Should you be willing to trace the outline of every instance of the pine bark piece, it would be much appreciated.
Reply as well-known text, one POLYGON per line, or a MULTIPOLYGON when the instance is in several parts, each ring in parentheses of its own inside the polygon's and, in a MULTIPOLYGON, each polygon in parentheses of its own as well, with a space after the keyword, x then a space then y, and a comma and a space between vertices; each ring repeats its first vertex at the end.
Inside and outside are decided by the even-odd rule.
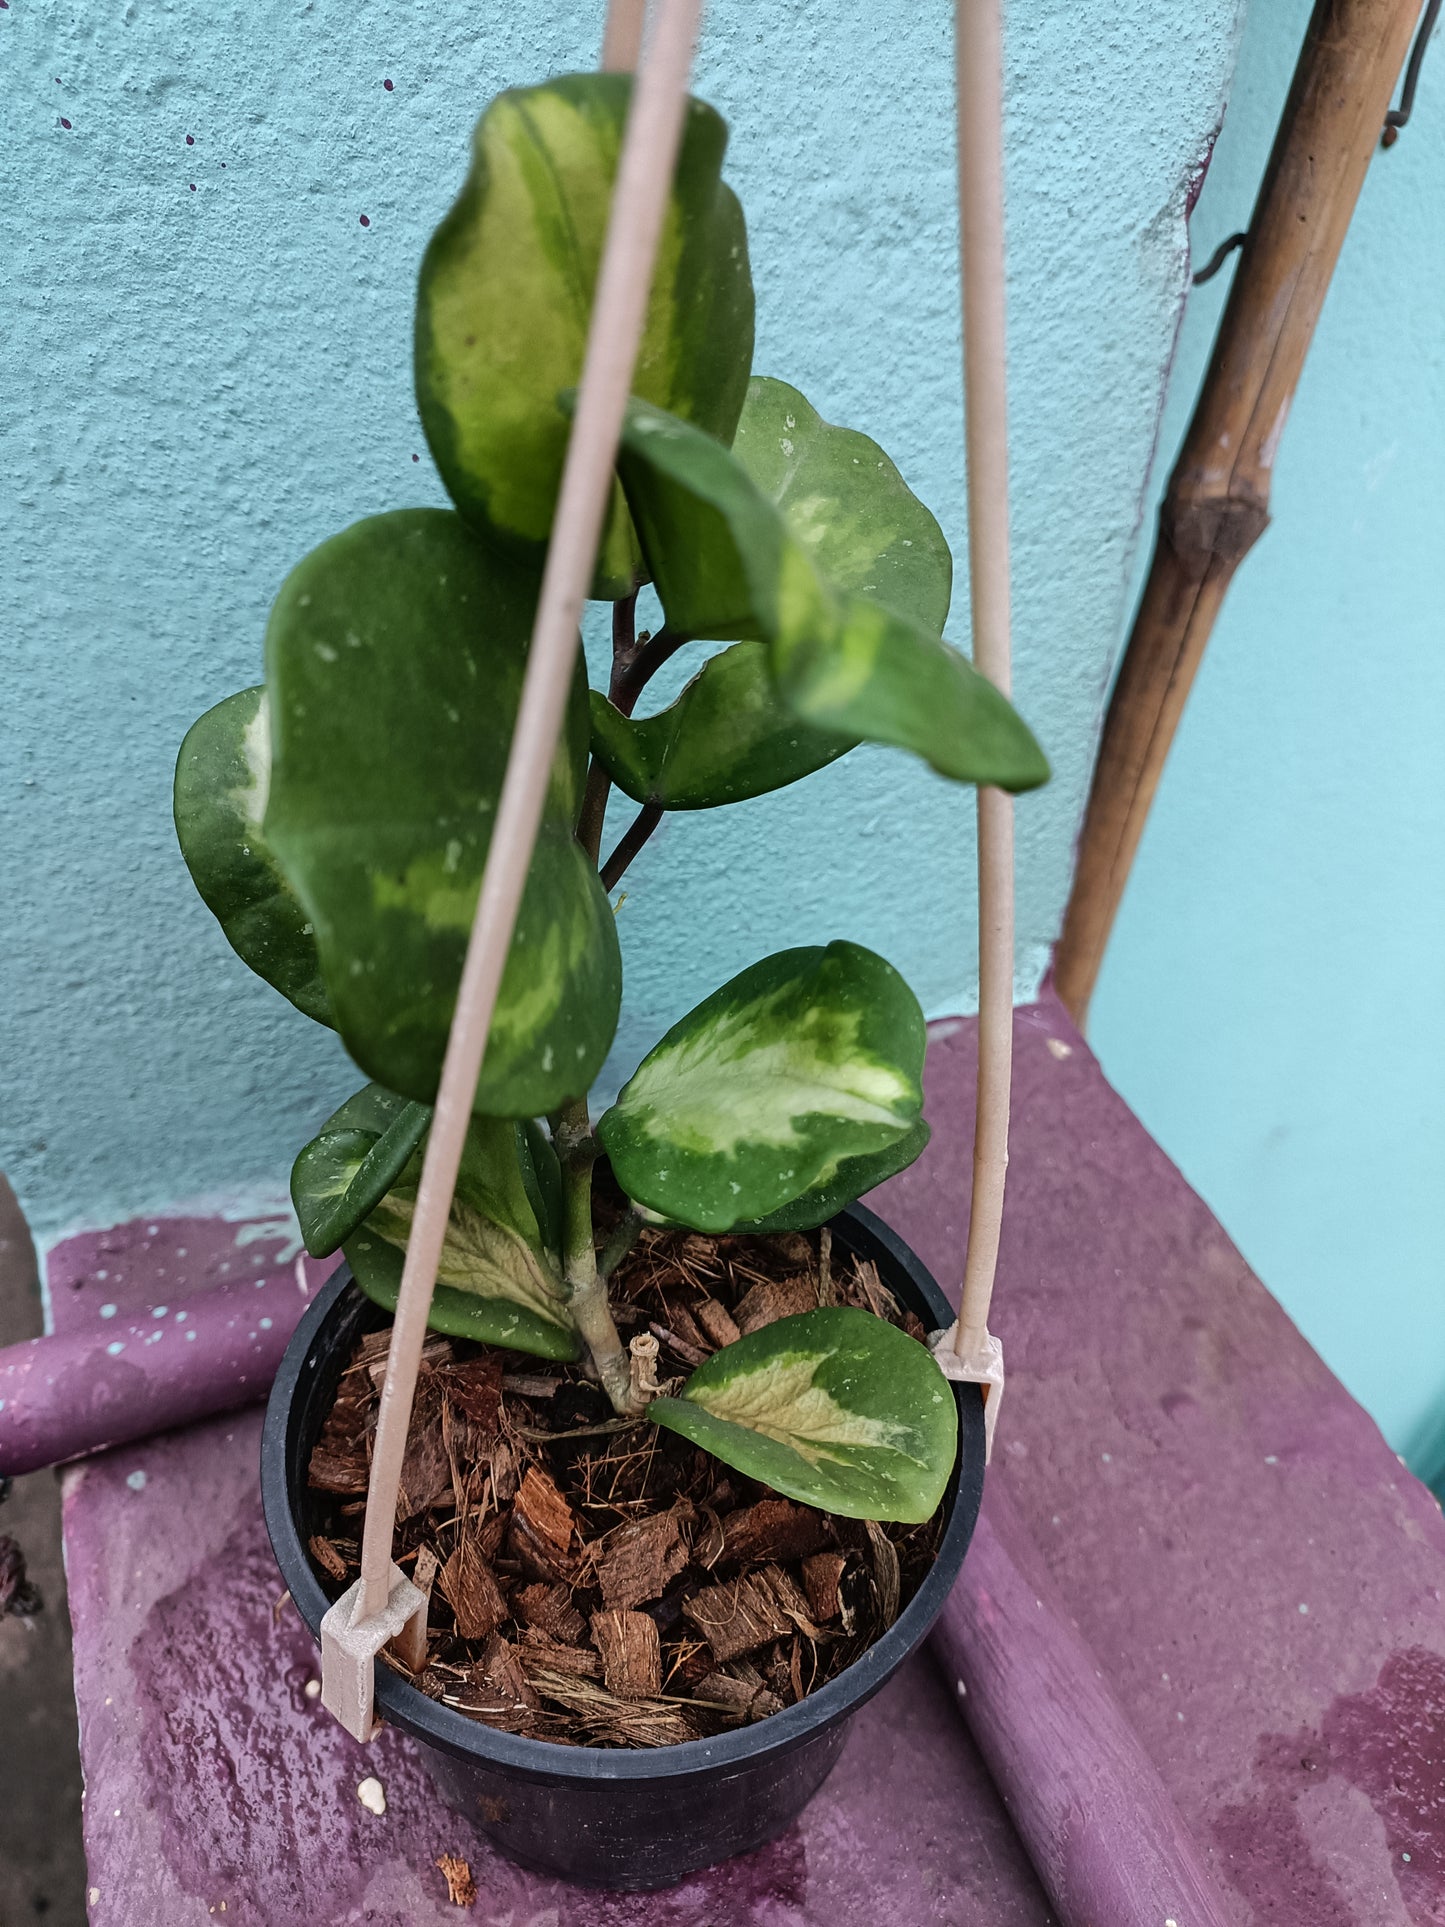
POLYGON ((599 1546, 595 1569, 605 1608, 628 1609, 659 1598, 688 1562, 688 1553, 680 1531, 676 1510, 627 1522, 611 1531, 599 1546))
POLYGON ((878 1597, 881 1623, 879 1629, 880 1635, 893 1624, 898 1615, 900 1595, 900 1567, 896 1549, 881 1526, 868 1520, 866 1527, 870 1544, 874 1581, 878 1597))
POLYGON ((447 1884, 449 1902, 455 1906, 469 1908, 473 1906, 477 1897, 477 1886, 469 1863, 462 1857, 448 1853, 444 1853, 434 1862, 447 1884))
POLYGON ((707 1641, 718 1661, 723 1663, 793 1632, 794 1622, 784 1610, 770 1582, 772 1569, 704 1588, 683 1603, 682 1612, 707 1641))
POLYGON ((799 1559, 818 1553, 829 1543, 829 1533, 821 1513, 783 1498, 767 1499, 729 1514, 723 1522, 723 1563, 739 1565, 799 1559))
POLYGON ((499 1633, 493 1633, 487 1640, 480 1659, 472 1669, 473 1683, 491 1689, 508 1705, 535 1709, 539 1703, 538 1697, 527 1677, 511 1643, 499 1633))
POLYGON ((525 1625, 532 1627, 563 1645, 577 1645, 583 1640, 586 1630, 584 1618, 572 1603, 569 1590, 565 1585, 534 1583, 520 1590, 514 1597, 513 1604, 516 1615, 525 1625))
POLYGON ((735 1319, 741 1335, 748 1335, 781 1318, 817 1309, 816 1283, 806 1275, 787 1280, 766 1280, 753 1284, 736 1306, 735 1319))
POLYGON ((754 1722, 784 1709, 782 1701, 765 1684, 748 1682, 723 1672, 716 1671, 704 1676, 693 1688, 693 1696, 697 1701, 707 1703, 713 1708, 723 1708, 745 1721, 754 1722))
POLYGON ((313 1560, 335 1580, 342 1583, 346 1580, 349 1568, 346 1560, 335 1543, 321 1535, 313 1535, 309 1542, 309 1550, 313 1560))
POLYGON ((593 1643, 601 1656, 606 1688, 620 1698, 632 1700, 654 1698, 661 1692, 661 1661, 659 1636, 656 1624, 648 1614, 628 1610, 606 1610, 592 1615, 590 1631, 593 1643))
POLYGON ((485 1639, 511 1616, 506 1600, 473 1532, 465 1530, 460 1541, 441 1571, 436 1584, 454 1613, 459 1636, 469 1640, 485 1639))
POLYGON ((310 1456, 308 1479, 310 1488, 348 1497, 365 1497, 369 1483, 370 1396, 364 1381, 350 1372, 343 1376, 336 1400, 310 1456))
POLYGON ((824 1551, 804 1559, 802 1563, 803 1584, 811 1614, 815 1620, 825 1623, 836 1617, 840 1609, 839 1584, 846 1562, 844 1554, 824 1551))
POLYGON ((498 1428, 502 1392, 503 1366, 501 1358, 493 1352, 449 1366, 440 1376, 443 1398, 454 1406, 487 1437, 494 1436, 498 1428))
POLYGON ((716 1348, 721 1348, 736 1341, 742 1335, 733 1316, 721 1303, 711 1298, 703 1298, 694 1308, 695 1320, 706 1336, 716 1348))
POLYGON ((538 1693, 573 1712, 588 1738, 632 1746, 660 1746, 685 1743, 700 1736, 681 1708, 662 1700, 625 1700, 595 1682, 540 1669, 535 1681, 538 1693))
POLYGON ((556 1672, 578 1677, 597 1679, 602 1675, 602 1662, 597 1652, 590 1647, 558 1643, 535 1628, 528 1628, 516 1650, 520 1665, 530 1681, 540 1671, 556 1672))
POLYGON ((513 1502, 509 1543, 517 1557, 541 1579, 559 1583, 571 1580, 577 1566, 571 1549, 576 1523, 569 1504, 550 1477, 537 1466, 529 1465, 513 1502))

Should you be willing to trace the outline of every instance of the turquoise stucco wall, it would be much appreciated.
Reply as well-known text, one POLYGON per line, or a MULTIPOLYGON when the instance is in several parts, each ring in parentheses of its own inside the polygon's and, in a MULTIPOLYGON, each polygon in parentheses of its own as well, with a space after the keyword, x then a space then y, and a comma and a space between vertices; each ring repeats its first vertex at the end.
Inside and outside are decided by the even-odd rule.
MULTIPOLYGON (((258 677, 264 615, 285 570, 314 542, 363 513, 439 497, 415 419, 408 376, 411 288, 421 246, 460 182, 471 120, 496 88, 594 60, 601 2, 263 0, 243 10, 192 0, 14 0, 0 15, 9 127, 1 168, 0 467, 5 543, 0 589, 7 700, 0 709, 1 1157, 40 1235, 202 1196, 276 1190, 296 1145, 350 1082, 338 1048, 238 964, 191 890, 168 825, 171 765, 184 728, 210 702, 258 677)), ((1100 688, 1115 646, 1185 271, 1183 209, 1221 110, 1234 48, 1236 0, 1201 0, 1184 19, 1161 0, 1083 0, 1071 9, 1011 7, 1008 23, 1012 344, 1016 443, 1019 698, 1055 760, 1056 784, 1021 810, 1020 991, 1035 987, 1060 916, 1100 688)), ((758 368, 796 381, 824 413, 877 434, 957 539, 963 509, 947 5, 714 0, 698 83, 734 123, 731 174, 748 209, 759 297, 758 368)), ((719 980, 770 947, 842 933, 877 945, 905 969, 931 1012, 968 1009, 975 991, 972 798, 885 754, 859 754, 797 789, 726 814, 676 821, 636 866, 622 920, 630 973, 623 1059, 719 980)))
MULTIPOLYGON (((1145 837, 1095 999, 1090 1035, 1112 1079, 1211 1204, 1267 1284, 1418 1471, 1445 1474, 1445 1263, 1439 1225, 1445 1189, 1445 785, 1440 746, 1445 737, 1445 330, 1445 39, 1428 54, 1411 127, 1373 162, 1279 451, 1273 490, 1273 525, 1236 578, 1191 698, 1145 837)), ((1308 0, 1274 0, 1251 8, 1225 125, 1192 226, 1197 259, 1247 219, 1309 12, 1308 0)), ((1160 485, 1178 445, 1228 284, 1228 271, 1190 299, 1161 445, 1160 485)))

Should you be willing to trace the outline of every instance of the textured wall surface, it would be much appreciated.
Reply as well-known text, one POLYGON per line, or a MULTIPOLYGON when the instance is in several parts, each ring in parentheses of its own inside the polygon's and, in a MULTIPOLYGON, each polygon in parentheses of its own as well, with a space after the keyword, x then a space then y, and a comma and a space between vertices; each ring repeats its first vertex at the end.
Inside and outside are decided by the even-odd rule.
MULTIPOLYGON (((0 14, 9 129, 3 162, 0 471, 6 549, 0 600, 7 678, 0 771, 1 1158, 40 1233, 196 1196, 279 1185, 296 1145, 349 1084, 340 1050, 237 963, 189 885, 169 825, 170 770, 183 730, 204 707, 259 675, 261 628, 281 576, 309 546, 361 514, 439 497, 409 393, 410 306, 419 251, 461 180, 471 122, 493 90, 595 60, 601 4, 440 0, 263 0, 243 10, 188 0, 13 0, 0 14)), ((1100 694, 1116 644, 1185 270, 1184 209, 1217 123, 1233 57, 1238 0, 1202 0, 1183 17, 1163 0, 1081 0, 1077 6, 1009 9, 1009 168, 1020 701, 1054 760, 1056 783, 1021 809, 1020 989, 1034 988, 1059 919, 1100 694)), ((876 434, 957 539, 962 505, 948 7, 713 0, 698 84, 732 119, 731 175, 748 209, 759 299, 758 370, 793 379, 825 414, 876 434)), ((968 1009, 975 989, 972 798, 885 754, 859 754, 793 790, 722 815, 677 819, 635 868, 622 918, 631 972, 618 1066, 718 980, 772 947, 844 934, 878 946, 903 967, 931 1012, 968 1009)), ((966 638, 961 588, 951 634, 966 638)))
MULTIPOLYGON (((1445 1269, 1439 1227, 1445 1160, 1445 1037, 1439 1021, 1445 957, 1445 614, 1445 442, 1445 199, 1445 40, 1436 35, 1408 130, 1373 162, 1279 452, 1271 527, 1236 578, 1199 677, 1140 853, 1094 1005, 1090 1034, 1108 1073, 1211 1204, 1262 1278, 1422 1475, 1445 1474, 1445 1269)), ((1307 0, 1251 8, 1227 119, 1193 225, 1198 259, 1247 219, 1310 9, 1307 0)), ((1164 468, 1172 461, 1227 286, 1228 272, 1191 299, 1161 447, 1164 468)))

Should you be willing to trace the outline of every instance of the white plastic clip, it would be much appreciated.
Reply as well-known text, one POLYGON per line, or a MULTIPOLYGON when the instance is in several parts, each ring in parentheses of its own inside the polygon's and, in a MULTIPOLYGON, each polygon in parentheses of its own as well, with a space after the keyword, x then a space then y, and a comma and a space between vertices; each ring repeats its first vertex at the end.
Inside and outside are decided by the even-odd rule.
POLYGON ((322 1703, 355 1739, 367 1744, 380 1728, 374 1712, 374 1677, 376 1660, 382 1649, 395 1640, 399 1656, 412 1672, 419 1670, 425 1659, 428 1599, 393 1563, 388 1599, 384 1610, 368 1619, 355 1620, 363 1583, 358 1579, 329 1609, 321 1621, 322 1703))
POLYGON ((979 1383, 984 1389, 984 1410, 986 1434, 986 1463, 991 1459, 999 1407, 1004 1387, 1004 1366, 1001 1342, 985 1329, 981 1340, 971 1354, 960 1354, 954 1349, 957 1326, 956 1320, 954 1325, 929 1335, 928 1344, 944 1376, 952 1382, 979 1383))

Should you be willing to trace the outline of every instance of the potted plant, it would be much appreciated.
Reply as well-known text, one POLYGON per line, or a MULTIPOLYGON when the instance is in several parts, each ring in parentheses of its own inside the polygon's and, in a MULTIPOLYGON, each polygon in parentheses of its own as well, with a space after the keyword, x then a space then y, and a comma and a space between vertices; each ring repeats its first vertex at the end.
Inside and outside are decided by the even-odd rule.
MULTIPOLYGON (((826 422, 785 382, 752 376, 753 296, 742 211, 722 177, 724 122, 690 103, 593 592, 612 607, 612 664, 605 693, 577 678, 491 1031, 437 1284, 401 1513, 400 1556, 443 1602, 422 1674, 379 1669, 378 1705, 430 1745, 438 1777, 508 1853, 579 1880, 652 1886, 769 1838, 814 1791, 836 1756, 847 1718, 922 1638, 962 1559, 982 1484, 982 1428, 977 1388, 950 1388, 922 1339, 948 1308, 917 1259, 852 1202, 922 1150, 923 1013, 891 964, 847 939, 760 959, 675 1023, 595 1121, 587 1099, 617 1027, 622 973, 611 892, 664 813, 718 808, 797 781, 868 740, 913 752, 950 780, 1024 790, 1046 780, 1044 757, 1007 700, 943 639, 952 562, 939 526, 874 441, 826 422), (692 642, 714 646, 675 701, 642 719, 634 713, 655 672, 692 642), (604 814, 614 785, 639 809, 604 861, 604 814), (656 634, 636 632, 638 591, 650 583, 663 612, 656 634)), ((499 95, 478 123, 470 175, 422 261, 414 342, 418 409, 454 508, 391 511, 348 528, 302 560, 282 586, 266 632, 265 681, 208 710, 181 746, 174 799, 178 835, 195 883, 241 957, 309 1016, 335 1028, 368 1081, 298 1154, 291 1188, 308 1249, 348 1260, 299 1328, 273 1394, 262 1475, 269 1525, 292 1595, 313 1627, 350 1573, 388 1311, 396 1299, 424 1141, 513 726, 629 94, 626 77, 577 74, 499 95)))

